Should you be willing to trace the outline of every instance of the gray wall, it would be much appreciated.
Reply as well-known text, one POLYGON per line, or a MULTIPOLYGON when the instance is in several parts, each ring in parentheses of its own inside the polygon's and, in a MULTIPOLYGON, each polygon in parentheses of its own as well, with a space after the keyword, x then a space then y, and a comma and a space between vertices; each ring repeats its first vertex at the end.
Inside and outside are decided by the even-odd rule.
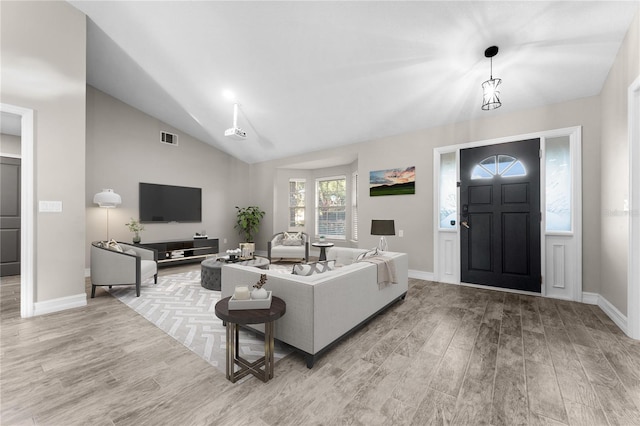
POLYGON ((35 110, 34 150, 35 156, 35 192, 37 200, 62 201, 64 210, 60 213, 35 213, 35 303, 85 293, 84 266, 85 222, 85 134, 86 46, 86 18, 83 14, 65 2, 3 2, 1 17, 1 90, 3 103, 35 110))
POLYGON ((602 111, 602 141, 600 149, 601 161, 601 184, 600 188, 602 203, 602 233, 601 237, 602 281, 600 293, 622 313, 626 315, 627 311, 628 263, 629 223, 628 212, 624 210, 624 201, 629 199, 629 153, 627 89, 640 74, 640 13, 635 18, 618 53, 601 93, 602 111))
POLYGON ((106 210, 93 203, 93 195, 105 188, 110 188, 122 196, 122 204, 114 209, 109 209, 109 237, 121 241, 131 241, 133 234, 124 226, 132 218, 139 219, 138 184, 142 182, 195 187, 202 188, 203 214, 202 223, 145 224, 145 229, 141 234, 142 242, 148 242, 177 239, 191 239, 194 234, 204 229, 211 238, 220 238, 220 250, 237 247, 239 235, 233 227, 235 223, 236 205, 244 206, 249 203, 250 170, 249 165, 222 152, 92 87, 87 85, 87 115, 86 188, 85 200, 87 222, 86 261, 88 266, 90 241, 106 239, 106 210), (160 131, 178 134, 178 146, 167 145, 160 142, 160 131), (222 243, 226 237, 227 244, 222 243))

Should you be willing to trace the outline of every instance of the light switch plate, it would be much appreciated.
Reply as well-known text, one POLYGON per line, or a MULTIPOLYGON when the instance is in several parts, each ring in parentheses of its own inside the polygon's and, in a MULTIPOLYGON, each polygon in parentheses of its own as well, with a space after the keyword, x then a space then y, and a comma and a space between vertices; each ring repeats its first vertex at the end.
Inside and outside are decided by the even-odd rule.
POLYGON ((58 213, 62 212, 62 201, 45 201, 41 200, 40 202, 39 200, 39 212, 49 212, 58 213))

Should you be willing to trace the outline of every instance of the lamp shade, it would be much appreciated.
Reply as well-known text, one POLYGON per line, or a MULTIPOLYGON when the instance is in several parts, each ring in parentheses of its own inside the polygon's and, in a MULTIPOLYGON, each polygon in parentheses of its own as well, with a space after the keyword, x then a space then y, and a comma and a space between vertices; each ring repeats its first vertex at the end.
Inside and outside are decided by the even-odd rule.
POLYGON ((379 235, 383 236, 388 235, 395 235, 395 225, 394 220, 372 220, 371 225, 371 235, 379 235))
POLYGON ((103 189, 102 191, 94 195, 93 202, 101 207, 106 208, 114 208, 122 203, 121 196, 113 191, 112 189, 103 189))

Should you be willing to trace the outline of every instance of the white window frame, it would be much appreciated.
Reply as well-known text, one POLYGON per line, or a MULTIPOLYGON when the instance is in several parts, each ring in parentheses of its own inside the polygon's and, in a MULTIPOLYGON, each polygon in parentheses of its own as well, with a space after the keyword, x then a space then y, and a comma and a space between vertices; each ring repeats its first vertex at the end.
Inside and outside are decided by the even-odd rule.
POLYGON ((331 235, 323 234, 327 239, 342 240, 346 240, 348 230, 347 229, 347 216, 348 204, 347 194, 348 196, 347 187, 347 183, 348 183, 346 175, 336 175, 338 176, 320 177, 315 179, 315 197, 314 201, 315 207, 315 229, 314 231, 316 239, 320 235, 318 231, 319 229, 319 207, 318 202, 319 186, 319 182, 331 181, 336 180, 345 180, 345 196, 344 211, 345 215, 344 228, 344 235, 331 235))
POLYGON ((358 240, 358 182, 358 171, 354 171, 352 174, 351 191, 351 237, 352 241, 357 242, 358 240))
POLYGON ((288 182, 287 193, 288 197, 287 204, 288 202, 288 207, 287 211, 288 215, 287 220, 287 226, 289 231, 303 231, 306 229, 307 221, 307 215, 306 209, 308 202, 307 192, 308 190, 306 183, 306 179, 302 178, 290 178, 288 182), (304 208, 304 226, 292 226, 290 221, 291 215, 291 209, 296 207, 290 206, 291 196, 291 183, 293 182, 299 183, 300 182, 304 183, 305 187, 304 202, 302 207, 304 208))

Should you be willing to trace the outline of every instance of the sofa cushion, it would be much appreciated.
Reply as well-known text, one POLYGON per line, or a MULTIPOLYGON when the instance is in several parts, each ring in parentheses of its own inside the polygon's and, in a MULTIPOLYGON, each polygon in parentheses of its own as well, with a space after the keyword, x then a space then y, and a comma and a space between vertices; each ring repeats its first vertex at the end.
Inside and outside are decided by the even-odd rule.
POLYGON ((327 249, 327 260, 335 260, 336 266, 345 266, 354 263, 359 255, 368 251, 365 249, 359 249, 339 247, 334 247, 327 249))
POLYGON ((149 260, 141 260, 141 279, 143 280, 149 278, 153 276, 157 273, 157 264, 155 261, 149 260))
POLYGON ((307 276, 315 274, 320 274, 326 272, 331 271, 335 269, 335 261, 331 260, 332 261, 324 261, 316 262, 305 264, 298 264, 294 265, 292 270, 292 274, 296 275, 307 276))
POLYGON ((289 246, 301 246, 303 241, 302 240, 302 236, 301 232, 293 233, 284 232, 283 234, 282 245, 289 246))

